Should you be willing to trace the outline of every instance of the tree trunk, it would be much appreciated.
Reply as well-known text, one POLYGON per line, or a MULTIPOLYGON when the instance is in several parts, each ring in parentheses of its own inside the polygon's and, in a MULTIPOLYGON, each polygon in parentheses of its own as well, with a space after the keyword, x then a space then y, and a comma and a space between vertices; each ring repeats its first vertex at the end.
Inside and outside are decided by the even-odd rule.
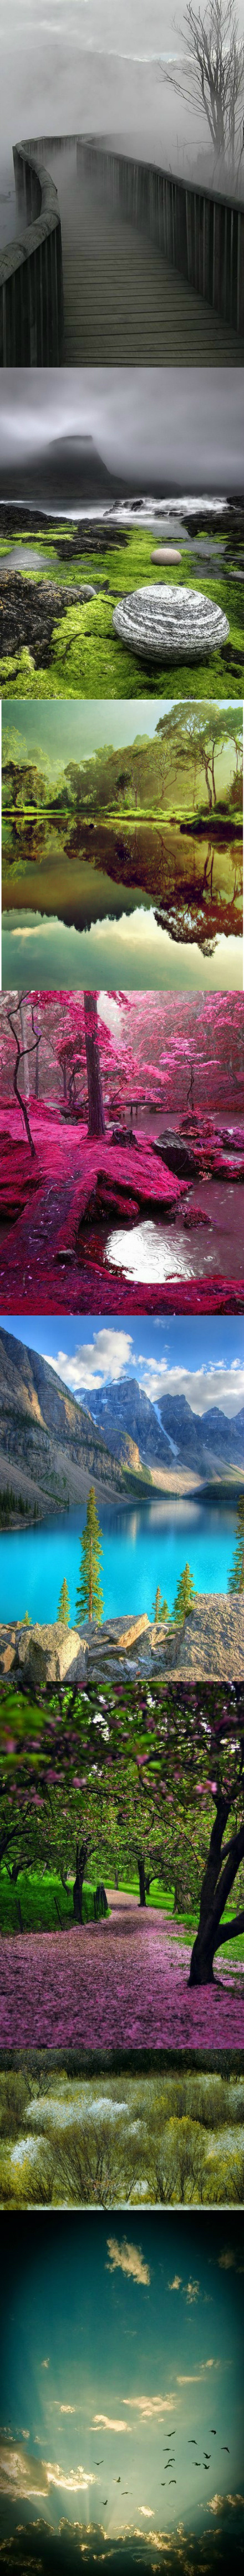
POLYGON ((20 1017, 22 1044, 22 1059, 23 1079, 25 1098, 28 1099, 30 1091, 29 1067, 28 1044, 26 1028, 26 1013, 24 1001, 20 1001, 20 1017))
POLYGON ((138 1860, 139 1883, 140 1895, 140 1907, 145 1907, 146 1903, 145 1869, 144 1860, 138 1860))
POLYGON ((201 1893, 199 1925, 191 1956, 189 1986, 210 1984, 214 1982, 213 1963, 216 1951, 244 1925, 244 1916, 234 1917, 231 1925, 223 1924, 222 1919, 230 1892, 243 1856, 244 1848, 244 1825, 232 1836, 229 1845, 223 1846, 223 1837, 230 1813, 231 1801, 220 1792, 217 1799, 216 1814, 210 1840, 209 1853, 201 1893))
POLYGON ((97 993, 84 991, 85 1038, 88 1091, 88 1129, 89 1135, 98 1136, 105 1134, 105 1126, 97 1023, 97 993))
POLYGON ((75 1921, 81 1924, 83 1919, 82 1912, 83 1886, 87 1857, 87 1845, 82 1843, 81 1848, 77 1843, 76 1850, 76 1875, 73 1890, 73 1904, 75 1921))

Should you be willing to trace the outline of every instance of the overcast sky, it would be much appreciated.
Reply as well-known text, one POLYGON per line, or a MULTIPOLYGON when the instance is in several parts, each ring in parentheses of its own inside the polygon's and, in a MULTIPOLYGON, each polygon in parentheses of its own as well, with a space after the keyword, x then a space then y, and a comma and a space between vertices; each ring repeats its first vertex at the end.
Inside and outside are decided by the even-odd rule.
MULTIPOLYGON (((137 1377, 141 1386, 154 1402, 165 1394, 184 1395, 194 1410, 201 1414, 216 1402, 230 1418, 244 1405, 244 1319, 193 1318, 166 1319, 128 1318, 126 1325, 110 1317, 106 1325, 96 1317, 88 1315, 82 1325, 77 1319, 33 1316, 11 1318, 11 1333, 25 1345, 47 1358, 74 1393, 103 1386, 129 1376, 137 1377)), ((0 1318, 0 1330, 6 1329, 6 1315, 0 1318)))
POLYGON ((107 466, 130 479, 133 489, 141 479, 149 493, 157 482, 162 490, 195 493, 242 491, 244 482, 243 448, 244 370, 219 369, 149 368, 116 368, 92 369, 3 370, 1 378, 0 470, 0 497, 4 495, 4 469, 13 466, 13 493, 17 497, 22 462, 44 450, 53 438, 91 432, 107 466))

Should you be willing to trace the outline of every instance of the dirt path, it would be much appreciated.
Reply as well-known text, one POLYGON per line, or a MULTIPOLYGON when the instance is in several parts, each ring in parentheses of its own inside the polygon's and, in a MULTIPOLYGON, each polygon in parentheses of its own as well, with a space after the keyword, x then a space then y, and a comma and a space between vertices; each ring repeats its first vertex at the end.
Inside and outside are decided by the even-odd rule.
POLYGON ((0 2022, 2 2047, 53 2046, 120 2047, 140 2047, 241 2046, 244 2032, 244 1990, 242 1970, 216 1966, 216 1982, 212 1988, 190 1991, 188 1984, 190 1949, 165 1915, 150 1911, 141 1912, 137 1904, 118 1894, 109 1919, 64 1933, 8 1937, 1 1943, 1 1967, 0 2022))

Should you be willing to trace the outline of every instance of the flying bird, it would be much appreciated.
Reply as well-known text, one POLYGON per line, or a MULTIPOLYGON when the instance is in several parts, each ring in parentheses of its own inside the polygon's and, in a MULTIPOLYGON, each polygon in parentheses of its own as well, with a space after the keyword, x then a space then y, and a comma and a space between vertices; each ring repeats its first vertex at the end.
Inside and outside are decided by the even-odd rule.
POLYGON ((102 2500, 103 2502, 103 2506, 105 2506, 108 2500, 107 2498, 102 2500))
POLYGON ((194 2465, 198 2468, 200 2468, 201 2464, 199 2463, 195 2463, 194 2465))
POLYGON ((216 2435, 216 2428, 210 2428, 212 2434, 216 2435))
POLYGON ((94 2464, 98 2466, 103 2464, 103 2459, 102 2459, 98 2461, 94 2464))
POLYGON ((196 2437, 189 2437, 189 2446, 196 2446, 196 2437))
POLYGON ((121 2482, 120 2475, 114 2482, 116 2483, 120 2483, 121 2482))
POLYGON ((173 2484, 172 2483, 176 2484, 176 2481, 172 2479, 170 2479, 169 2482, 169 2484, 173 2484))
POLYGON ((229 2446, 225 2445, 222 2445, 221 2447, 222 2451, 228 2452, 228 2456, 229 2454, 229 2446))
POLYGON ((164 2488, 165 2486, 165 2482, 161 2482, 161 2487, 164 2488))

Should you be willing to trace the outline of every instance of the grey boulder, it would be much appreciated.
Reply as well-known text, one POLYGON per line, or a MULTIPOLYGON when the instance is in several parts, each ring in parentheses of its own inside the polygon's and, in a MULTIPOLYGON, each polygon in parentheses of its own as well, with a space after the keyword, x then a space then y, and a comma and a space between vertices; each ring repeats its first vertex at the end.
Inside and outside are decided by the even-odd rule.
POLYGON ((229 632, 228 622, 221 609, 201 592, 184 590, 180 585, 156 583, 128 595, 116 606, 113 615, 113 629, 127 648, 133 650, 142 658, 176 663, 209 658, 213 652, 217 652, 228 638, 229 632))
POLYGON ((73 1679, 73 1670, 81 1656, 81 1641, 78 1629, 67 1629, 57 1622, 44 1626, 37 1624, 31 1628, 23 1628, 18 1638, 18 1662, 29 1685, 36 1689, 64 1680, 71 1669, 73 1679))

